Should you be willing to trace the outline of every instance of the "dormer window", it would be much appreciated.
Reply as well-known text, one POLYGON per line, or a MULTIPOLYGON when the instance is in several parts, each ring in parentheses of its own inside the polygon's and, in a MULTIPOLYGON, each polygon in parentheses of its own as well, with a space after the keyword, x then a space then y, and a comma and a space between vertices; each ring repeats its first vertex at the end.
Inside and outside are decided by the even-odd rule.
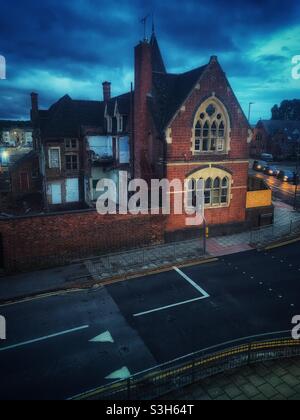
POLYGON ((112 132, 112 118, 109 116, 106 117, 107 123, 107 132, 110 133, 112 132))
POLYGON ((193 149, 195 154, 208 153, 227 153, 229 149, 229 141, 230 123, 228 114, 224 106, 215 98, 211 98, 203 103, 200 107, 196 115, 193 132, 194 141, 194 145, 193 149))
POLYGON ((117 130, 119 133, 123 132, 123 116, 119 115, 117 117, 117 130))

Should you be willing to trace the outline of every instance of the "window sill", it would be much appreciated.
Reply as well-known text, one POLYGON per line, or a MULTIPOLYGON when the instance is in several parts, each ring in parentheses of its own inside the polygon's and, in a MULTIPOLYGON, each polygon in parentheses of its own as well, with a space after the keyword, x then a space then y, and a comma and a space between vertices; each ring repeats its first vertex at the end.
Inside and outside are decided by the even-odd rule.
POLYGON ((228 208, 230 207, 230 203, 225 203, 227 204, 210 205, 205 205, 205 209, 213 209, 228 208))
POLYGON ((217 155, 215 156, 222 155, 228 155, 229 153, 230 152, 222 151, 208 151, 207 152, 201 151, 203 152, 194 151, 193 154, 193 156, 199 156, 204 155, 202 156, 211 155, 217 155))

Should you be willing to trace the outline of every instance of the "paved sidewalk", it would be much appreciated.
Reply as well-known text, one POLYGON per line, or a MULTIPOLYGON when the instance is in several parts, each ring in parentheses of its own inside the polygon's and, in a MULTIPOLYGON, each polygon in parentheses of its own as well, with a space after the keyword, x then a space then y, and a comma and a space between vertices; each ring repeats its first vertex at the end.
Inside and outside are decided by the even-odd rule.
POLYGON ((187 261, 194 261, 207 258, 203 253, 203 240, 199 239, 174 243, 155 246, 138 250, 126 251, 122 253, 108 255, 93 259, 87 260, 85 264, 89 272, 95 281, 103 280, 110 277, 115 276, 131 275, 138 272, 145 272, 183 263, 187 261))
POLYGON ((206 379, 199 383, 168 395, 166 399, 173 400, 295 400, 300 401, 300 359, 286 360, 267 362, 238 369, 206 379))
MULTIPOLYGON (((203 259, 203 243, 200 237, 196 240, 175 243, 118 253, 105 256, 87 259, 67 266, 11 276, 0 277, 0 301, 12 300, 75 287, 90 287, 92 278, 96 283, 113 277, 128 276, 137 274, 142 275, 148 272, 190 261, 195 261, 203 259)), ((207 244, 207 252, 212 257, 216 257, 251 250, 251 232, 208 239, 207 244)), ((275 229, 279 230, 289 228, 291 222, 300 224, 300 214, 296 212, 289 206, 279 201, 275 201, 275 229)), ((272 232, 262 232, 258 234, 272 236, 272 232)))
POLYGON ((269 228, 263 229, 255 235, 251 234, 251 232, 246 232, 239 234, 213 238, 209 239, 207 246, 208 253, 212 256, 221 256, 246 251, 253 249, 252 243, 254 239, 258 242, 271 239, 274 235, 283 236, 292 233, 294 226, 300 227, 300 213, 295 211, 292 207, 278 200, 274 201, 275 208, 274 221, 274 226, 269 228))

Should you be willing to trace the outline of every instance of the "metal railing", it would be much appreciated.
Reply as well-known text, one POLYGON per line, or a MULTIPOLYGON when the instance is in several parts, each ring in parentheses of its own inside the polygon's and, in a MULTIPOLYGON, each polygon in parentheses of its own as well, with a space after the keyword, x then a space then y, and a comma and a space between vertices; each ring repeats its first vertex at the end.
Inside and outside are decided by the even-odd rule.
POLYGON ((159 398, 171 392, 193 384, 208 377, 233 369, 260 362, 285 358, 300 356, 300 340, 292 340, 291 331, 260 335, 232 341, 215 346, 186 356, 137 374, 125 380, 115 382, 109 385, 98 388, 73 398, 79 400, 85 399, 90 400, 151 400, 159 398))
POLYGON ((142 247, 135 249, 101 256, 89 259, 86 263, 91 273, 96 277, 115 275, 123 271, 126 272, 134 271, 137 269, 142 270, 147 267, 162 267, 181 262, 199 259, 204 256, 203 240, 199 239, 194 240, 164 244, 160 244, 150 247, 142 247))
POLYGON ((284 224, 272 225, 252 230, 250 236, 250 244, 263 244, 282 239, 282 238, 287 237, 294 235, 300 234, 300 220, 298 221, 291 221, 290 223, 284 224))

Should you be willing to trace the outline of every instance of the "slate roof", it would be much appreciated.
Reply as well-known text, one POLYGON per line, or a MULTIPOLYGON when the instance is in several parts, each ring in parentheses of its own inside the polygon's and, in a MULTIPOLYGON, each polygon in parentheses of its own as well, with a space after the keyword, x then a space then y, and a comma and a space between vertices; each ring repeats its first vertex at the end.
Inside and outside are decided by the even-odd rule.
POLYGON ((269 135, 273 135, 279 132, 285 133, 289 137, 291 137, 295 135, 295 131, 299 131, 300 134, 300 121, 295 121, 273 120, 262 120, 257 124, 262 124, 269 135))
POLYGON ((192 90, 196 85, 207 66, 203 66, 182 74, 172 74, 153 72, 153 86, 152 97, 149 101, 150 108, 151 108, 154 120, 157 125, 158 129, 162 131, 166 129, 168 125, 177 112, 185 102, 192 90))
MULTIPOLYGON (((73 137, 78 137, 80 131, 80 127, 86 126, 103 129, 104 131, 104 124, 105 102, 101 101, 79 100, 73 100, 70 96, 66 95, 53 105, 50 108, 47 112, 42 111, 41 118, 41 129, 44 136, 50 138, 73 137)), ((130 99, 131 93, 126 94, 113 98, 109 101, 108 106, 109 114, 113 116, 116 101, 118 101, 119 112, 123 115, 128 115, 130 111, 130 99)))
POLYGON ((164 73, 166 73, 166 69, 162 56, 155 33, 153 33, 151 39, 150 43, 152 51, 152 68, 153 72, 164 73))
POLYGON ((32 127, 31 122, 29 121, 23 121, 5 120, 0 120, 0 130, 6 130, 4 129, 10 130, 15 128, 24 129, 31 129, 32 127))

